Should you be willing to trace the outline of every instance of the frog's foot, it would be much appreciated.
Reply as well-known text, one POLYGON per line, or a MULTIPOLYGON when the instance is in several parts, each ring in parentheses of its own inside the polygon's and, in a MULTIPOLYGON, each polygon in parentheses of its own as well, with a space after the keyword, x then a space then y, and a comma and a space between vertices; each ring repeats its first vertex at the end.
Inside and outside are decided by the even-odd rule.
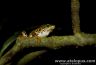
POLYGON ((19 36, 18 35, 17 39, 22 40, 23 40, 28 37, 27 36, 27 35, 25 31, 24 31, 22 32, 21 32, 19 36))
POLYGON ((36 40, 35 39, 36 43, 41 43, 41 37, 36 36, 35 38, 36 40))

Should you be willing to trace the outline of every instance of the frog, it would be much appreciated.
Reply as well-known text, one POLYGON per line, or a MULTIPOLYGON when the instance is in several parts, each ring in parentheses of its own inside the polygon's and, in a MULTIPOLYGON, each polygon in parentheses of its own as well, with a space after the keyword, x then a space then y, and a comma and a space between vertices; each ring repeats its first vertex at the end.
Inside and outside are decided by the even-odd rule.
POLYGON ((41 38, 46 37, 55 29, 55 25, 49 24, 45 24, 41 25, 41 26, 34 30, 30 33, 29 32, 29 36, 27 36, 31 38, 32 37, 36 37, 37 41, 40 41, 41 38))
POLYGON ((55 25, 48 24, 44 24, 42 25, 36 29, 32 31, 29 35, 29 37, 35 37, 36 36, 41 37, 45 37, 49 35, 53 30, 54 28, 55 30, 55 25))

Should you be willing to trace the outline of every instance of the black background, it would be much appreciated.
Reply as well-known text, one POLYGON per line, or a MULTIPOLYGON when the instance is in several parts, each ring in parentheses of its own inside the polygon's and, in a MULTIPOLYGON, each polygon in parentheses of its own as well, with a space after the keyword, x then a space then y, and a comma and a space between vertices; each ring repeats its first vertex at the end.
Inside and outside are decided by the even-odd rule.
MULTIPOLYGON (((10 4, 6 2, 7 3, 2 4, 1 14, 1 18, 0 27, 1 25, 0 32, 0 47, 1 47, 4 41, 8 39, 8 37, 9 37, 15 33, 13 32, 20 31, 28 29, 31 30, 32 27, 48 23, 48 24, 52 24, 56 25, 56 29, 52 32, 52 35, 61 36, 67 35, 71 35, 73 34, 72 30, 71 15, 70 0, 65 0, 63 1, 33 1, 29 3, 29 2, 24 3, 24 1, 19 3, 20 2, 14 2, 10 4)), ((45 62, 45 64, 48 63, 54 63, 54 60, 59 59, 90 59, 95 59, 96 57, 96 55, 95 50, 96 50, 95 46, 91 46, 79 47, 78 49, 73 46, 69 46, 71 47, 60 48, 62 49, 56 50, 57 51, 52 50, 47 53, 46 53, 42 56, 41 57, 43 58, 38 58, 28 64, 31 64, 32 62, 36 64, 41 64, 45 62)), ((93 0, 89 1, 91 0, 84 1, 86 0, 80 0, 80 19, 81 31, 92 34, 96 33, 95 31, 96 25, 95 23, 96 19, 95 17, 96 15, 95 11, 96 13, 95 6, 96 6, 93 0)))

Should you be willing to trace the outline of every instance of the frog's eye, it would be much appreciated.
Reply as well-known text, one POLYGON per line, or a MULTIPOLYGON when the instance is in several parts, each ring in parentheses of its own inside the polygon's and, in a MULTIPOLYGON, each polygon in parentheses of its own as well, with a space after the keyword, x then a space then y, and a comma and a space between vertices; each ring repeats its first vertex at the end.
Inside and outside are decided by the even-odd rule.
POLYGON ((51 25, 49 24, 45 25, 48 27, 51 25))

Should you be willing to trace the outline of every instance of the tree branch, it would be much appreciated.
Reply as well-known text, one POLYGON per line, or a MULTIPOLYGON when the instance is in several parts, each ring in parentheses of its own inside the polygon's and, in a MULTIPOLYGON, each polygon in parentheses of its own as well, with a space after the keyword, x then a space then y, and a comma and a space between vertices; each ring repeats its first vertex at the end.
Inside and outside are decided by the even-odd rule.
POLYGON ((45 53, 47 50, 42 50, 38 51, 32 52, 26 55, 21 59, 20 60, 17 64, 18 65, 24 65, 32 60, 36 57, 40 55, 41 54, 45 53))
POLYGON ((80 33, 80 25, 79 12, 80 5, 79 0, 71 0, 71 11, 72 23, 73 32, 74 34, 79 33, 80 33))
POLYGON ((55 36, 42 38, 40 43, 35 43, 37 42, 35 37, 31 38, 18 39, 17 38, 16 43, 12 49, 8 51, 5 55, 1 57, 0 61, 0 65, 4 65, 6 63, 10 60, 11 60, 14 55, 19 51, 25 48, 34 47, 45 47, 53 49, 59 49, 61 47, 68 46, 66 45, 71 45, 82 46, 95 44, 96 46, 96 34, 88 34, 80 33, 82 34, 77 33, 79 34, 72 36, 55 36))

